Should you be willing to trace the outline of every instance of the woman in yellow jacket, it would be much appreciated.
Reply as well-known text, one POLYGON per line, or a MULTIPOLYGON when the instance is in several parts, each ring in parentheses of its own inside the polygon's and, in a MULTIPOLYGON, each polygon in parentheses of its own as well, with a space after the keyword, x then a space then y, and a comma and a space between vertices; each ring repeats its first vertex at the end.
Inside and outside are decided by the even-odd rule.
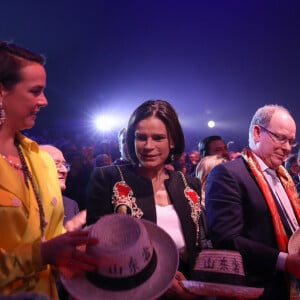
POLYGON ((70 264, 78 269, 89 270, 95 270, 95 262, 92 257, 76 249, 77 245, 94 243, 98 242, 88 237, 86 232, 80 230, 63 234, 63 204, 55 165, 51 157, 45 152, 41 150, 35 142, 22 135, 19 131, 33 127, 39 110, 48 104, 44 91, 46 83, 46 75, 44 67, 44 58, 16 45, 0 41, 0 295, 7 295, 30 291, 44 294, 52 298, 57 299, 56 287, 51 268, 55 266, 70 264))

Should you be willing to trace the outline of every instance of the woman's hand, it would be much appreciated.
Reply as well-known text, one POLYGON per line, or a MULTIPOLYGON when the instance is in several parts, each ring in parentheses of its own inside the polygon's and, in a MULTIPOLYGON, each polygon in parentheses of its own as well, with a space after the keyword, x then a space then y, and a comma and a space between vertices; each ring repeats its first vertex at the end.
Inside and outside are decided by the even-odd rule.
POLYGON ((180 282, 182 280, 186 280, 185 276, 179 271, 177 271, 177 272, 174 279, 173 280, 172 285, 168 290, 166 293, 166 296, 170 299, 181 299, 192 300, 197 299, 197 295, 195 295, 189 292, 185 289, 182 286, 180 282))
POLYGON ((86 223, 86 210, 82 210, 73 217, 68 221, 66 222, 64 228, 65 226, 66 231, 70 232, 73 231, 77 230, 82 229, 82 228, 86 223))
POLYGON ((66 266, 69 268, 71 267, 78 270, 87 271, 95 271, 97 263, 97 260, 92 256, 86 253, 80 249, 80 246, 93 245, 98 243, 98 239, 88 237, 89 231, 78 230, 76 231, 66 233, 44 242, 42 242, 41 248, 43 263, 58 266, 66 266))

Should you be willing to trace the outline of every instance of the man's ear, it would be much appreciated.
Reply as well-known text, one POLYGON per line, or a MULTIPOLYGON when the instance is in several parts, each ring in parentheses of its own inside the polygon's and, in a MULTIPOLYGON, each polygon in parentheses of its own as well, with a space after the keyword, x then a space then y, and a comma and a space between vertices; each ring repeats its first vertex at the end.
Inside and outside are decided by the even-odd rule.
POLYGON ((252 128, 253 132, 253 138, 255 142, 259 142, 260 138, 261 132, 262 131, 259 125, 254 125, 253 130, 252 128))

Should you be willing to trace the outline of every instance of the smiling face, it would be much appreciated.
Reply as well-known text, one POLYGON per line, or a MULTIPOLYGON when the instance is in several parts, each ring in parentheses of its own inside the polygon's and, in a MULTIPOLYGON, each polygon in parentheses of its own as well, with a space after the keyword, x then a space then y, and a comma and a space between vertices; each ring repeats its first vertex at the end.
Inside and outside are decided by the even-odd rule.
POLYGON ((171 148, 173 148, 173 142, 169 140, 168 133, 165 124, 159 119, 155 117, 150 117, 140 121, 136 126, 135 135, 135 149, 136 155, 139 161, 140 166, 150 169, 157 170, 164 167, 164 165, 169 155, 171 148))
POLYGON ((35 125, 36 116, 40 109, 48 104, 47 100, 44 94, 44 90, 46 85, 46 75, 44 67, 37 63, 31 63, 25 66, 20 70, 21 80, 10 90, 6 90, 1 85, 0 90, 4 108, 6 115, 6 119, 5 124, 16 131, 31 128, 35 125))
POLYGON ((65 165, 66 165, 66 161, 61 151, 55 147, 50 145, 43 145, 39 147, 46 151, 53 159, 55 163, 58 175, 59 182, 61 190, 62 191, 64 191, 66 188, 66 180, 68 172, 68 170, 65 165))
POLYGON ((253 126, 253 135, 255 143, 253 150, 265 163, 269 167, 275 169, 277 168, 287 159, 291 152, 292 148, 288 141, 289 140, 291 141, 295 139, 296 133, 296 126, 295 122, 291 116, 286 112, 282 110, 276 110, 272 116, 269 124, 267 127, 268 132, 258 125, 253 126), (273 132, 277 136, 288 139, 283 143, 279 141, 269 132, 273 132))

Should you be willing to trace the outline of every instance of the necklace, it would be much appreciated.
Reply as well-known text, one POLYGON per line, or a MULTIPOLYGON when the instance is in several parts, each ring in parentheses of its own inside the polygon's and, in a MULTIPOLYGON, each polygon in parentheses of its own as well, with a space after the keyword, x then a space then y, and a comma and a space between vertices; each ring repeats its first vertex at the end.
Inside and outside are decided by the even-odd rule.
POLYGON ((12 160, 8 159, 8 157, 2 154, 0 154, 2 158, 6 161, 14 168, 18 170, 22 170, 22 165, 18 163, 13 162, 12 160))
POLYGON ((44 238, 45 228, 47 224, 46 220, 45 219, 45 215, 41 199, 39 194, 38 189, 33 179, 33 177, 28 167, 25 159, 21 149, 19 141, 15 140, 15 146, 16 146, 21 163, 21 169, 23 170, 25 183, 28 188, 29 186, 28 181, 29 181, 32 187, 38 206, 39 209, 40 225, 42 239, 44 238))

